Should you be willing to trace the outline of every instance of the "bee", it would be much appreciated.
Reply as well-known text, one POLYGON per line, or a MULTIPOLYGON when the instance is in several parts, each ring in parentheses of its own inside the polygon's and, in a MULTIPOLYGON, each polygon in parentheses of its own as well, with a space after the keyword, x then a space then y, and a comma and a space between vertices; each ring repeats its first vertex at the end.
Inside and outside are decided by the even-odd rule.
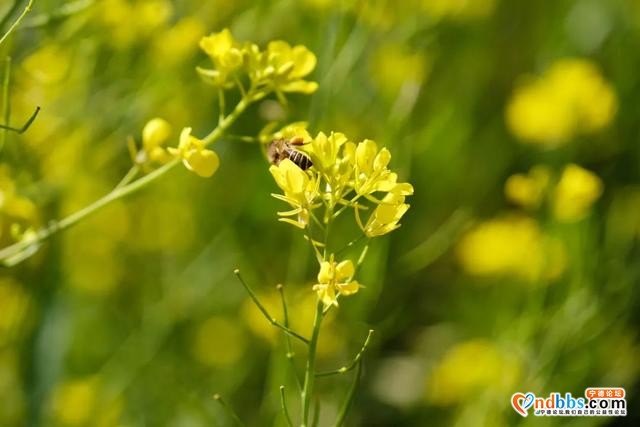
POLYGON ((284 159, 289 159, 295 164, 303 170, 306 170, 314 164, 308 155, 296 149, 295 147, 304 145, 304 140, 300 137, 296 137, 291 139, 277 139, 272 141, 268 148, 267 153, 269 160, 272 164, 277 165, 284 159))

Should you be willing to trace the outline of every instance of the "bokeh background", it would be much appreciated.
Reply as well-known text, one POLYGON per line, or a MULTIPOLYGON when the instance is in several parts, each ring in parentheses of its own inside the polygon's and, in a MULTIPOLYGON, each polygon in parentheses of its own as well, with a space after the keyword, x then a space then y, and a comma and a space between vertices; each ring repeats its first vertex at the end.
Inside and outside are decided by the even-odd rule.
MULTIPOLYGON (((0 53, 12 57, 9 102, 14 126, 27 118, 38 104, 43 110, 25 135, 5 134, 0 170, 0 241, 9 245, 15 225, 36 227, 77 210, 108 192, 131 166, 126 139, 140 140, 141 127, 152 117, 165 117, 174 127, 193 126, 195 135, 204 135, 217 123, 216 92, 199 80, 193 68, 207 62, 197 43, 202 36, 229 26, 236 38, 265 44, 274 38, 305 45, 319 57, 313 78, 321 84, 314 96, 293 95, 285 109, 270 99, 252 108, 232 129, 236 135, 255 135, 269 122, 309 121, 310 131, 342 131, 355 141, 370 137, 393 151, 392 167, 416 188, 400 230, 374 242, 358 279, 367 287, 343 302, 322 330, 319 366, 330 370, 354 356, 369 328, 377 330, 366 356, 364 375, 348 425, 371 426, 638 425, 640 226, 640 3, 634 0, 418 0, 396 1, 36 0, 33 10, 0 53), (621 386, 627 389, 629 414, 626 418, 520 418, 509 405, 515 391, 582 395, 588 386, 621 386)), ((278 385, 292 385, 281 336, 266 323, 231 274, 237 266, 275 314, 279 311, 275 284, 284 283, 296 327, 308 332, 313 314, 315 262, 306 242, 289 226, 276 221, 281 204, 269 196, 276 189, 258 145, 225 138, 215 145, 222 164, 216 176, 205 180, 178 168, 140 193, 112 205, 47 243, 36 255, 18 266, 0 270, 0 426, 231 426, 233 422, 211 397, 220 392, 249 426, 285 425, 279 413, 278 385)), ((323 411, 321 425, 329 425, 350 382, 347 375, 318 381, 323 411)), ((0 4, 2 33, 28 2, 4 0, 0 4)))

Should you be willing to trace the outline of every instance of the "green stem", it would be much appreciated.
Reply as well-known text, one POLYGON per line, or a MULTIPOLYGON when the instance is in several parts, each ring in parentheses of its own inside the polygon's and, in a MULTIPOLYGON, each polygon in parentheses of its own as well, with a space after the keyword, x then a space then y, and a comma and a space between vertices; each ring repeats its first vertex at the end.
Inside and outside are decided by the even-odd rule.
POLYGON ((374 330, 370 329, 361 349, 357 354, 349 365, 340 368, 336 370, 325 372, 315 374, 317 378, 318 377, 329 376, 339 374, 343 374, 350 371, 356 367, 360 363, 361 359, 369 344, 372 335, 374 330))
POLYGON ((115 188, 116 189, 121 188, 130 183, 136 176, 139 172, 140 170, 140 166, 138 165, 133 165, 127 173, 118 184, 115 188))
MULTIPOLYGON (((286 357, 289 362, 291 366, 292 371, 298 391, 300 392, 302 388, 296 370, 294 359, 294 354, 292 346, 291 339, 290 335, 285 333, 285 337, 287 349, 286 357)), ((284 324, 285 328, 289 328, 289 321, 288 310, 285 296, 284 292, 284 288, 282 284, 278 284, 277 287, 280 295, 283 308, 284 324)))
MULTIPOLYGON (((180 163, 180 159, 176 158, 146 175, 130 183, 116 188, 90 205, 58 221, 51 221, 48 226, 42 228, 36 232, 34 237, 26 240, 17 242, 0 250, 0 261, 5 263, 34 245, 38 245, 53 235, 74 225, 90 215, 113 202, 140 190, 147 185, 163 176, 180 163)), ((243 99, 238 103, 233 111, 211 132, 203 138, 205 145, 209 145, 219 139, 223 134, 247 108, 253 102, 262 98, 265 94, 255 94, 243 99)))
POLYGON ((335 423, 333 427, 341 427, 344 423, 345 420, 354 398, 361 375, 362 365, 361 361, 359 361, 356 366, 356 373, 352 382, 346 398, 341 408, 335 423))
POLYGON ((223 399, 221 395, 217 394, 216 393, 213 397, 214 400, 219 403, 224 410, 227 414, 234 422, 237 426, 243 426, 245 425, 228 403, 223 399))
POLYGON ((301 427, 308 427, 312 393, 315 379, 315 366, 317 345, 319 336, 320 328, 323 317, 323 304, 321 300, 318 300, 315 315, 312 335, 309 344, 309 349, 304 382, 303 390, 301 394, 302 410, 302 420, 301 427))
POLYGON ((287 327, 279 323, 276 319, 271 316, 263 305, 259 300, 256 295, 248 284, 244 280, 240 274, 240 272, 237 268, 234 273, 245 289, 254 303, 255 303, 257 307, 269 322, 274 326, 279 328, 289 335, 294 337, 306 344, 310 344, 310 341, 294 331, 287 327))
POLYGON ((30 12, 34 0, 29 0, 28 4, 12 25, 7 31, 0 39, 0 45, 4 44, 3 43, 13 31, 17 28, 28 12, 30 12))
POLYGON ((8 56, 5 61, 2 90, 2 101, 3 121, 3 125, 2 138, 0 142, 0 154, 5 146, 9 130, 10 117, 11 111, 10 107, 9 90, 10 83, 11 65, 11 57, 8 56))
POLYGON ((285 392, 285 388, 284 386, 280 386, 281 407, 285 418, 289 427, 293 427, 293 423, 290 416, 286 402, 285 392))

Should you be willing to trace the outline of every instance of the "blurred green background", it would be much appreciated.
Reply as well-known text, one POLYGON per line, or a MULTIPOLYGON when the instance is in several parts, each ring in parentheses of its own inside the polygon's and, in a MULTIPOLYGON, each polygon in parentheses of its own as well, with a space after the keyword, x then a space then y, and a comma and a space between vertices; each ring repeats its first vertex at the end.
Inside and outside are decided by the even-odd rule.
MULTIPOLYGON (((205 135, 217 123, 216 92, 198 79, 194 67, 207 62, 197 43, 202 36, 229 26, 236 38, 264 44, 275 39, 305 45, 319 57, 313 77, 321 86, 313 96, 293 95, 285 109, 271 99, 251 108, 232 129, 236 135, 256 135, 267 122, 308 120, 310 131, 341 131, 355 141, 370 137, 393 152, 392 167, 416 188, 400 230, 374 242, 358 280, 367 287, 344 301, 323 328, 319 364, 324 370, 340 366, 357 352, 369 327, 377 331, 365 358, 364 377, 347 425, 382 426, 640 425, 639 371, 640 185, 640 3, 634 0, 423 0, 395 1, 36 0, 32 11, 0 53, 12 57, 9 103, 13 125, 27 119, 37 104, 43 109, 26 134, 7 133, 0 166, 0 242, 10 245, 12 224, 35 227, 73 212, 107 193, 131 167, 126 138, 140 139, 141 128, 153 117, 165 117, 176 129, 193 125, 195 135, 205 135), (621 386, 627 389, 629 414, 626 418, 520 418, 509 405, 514 391, 582 395, 589 386, 621 386)), ((276 220, 281 204, 269 196, 276 188, 258 145, 225 138, 216 144, 222 167, 212 179, 202 179, 179 168, 138 194, 113 204, 67 232, 57 235, 29 260, 0 272, 0 426, 231 426, 233 422, 211 397, 220 392, 250 426, 280 425, 278 385, 291 383, 281 336, 264 321, 231 273, 238 266, 274 313, 279 312, 275 284, 285 283, 295 325, 308 334, 313 314, 315 259, 298 232, 276 220)), ((333 419, 351 378, 319 379, 324 426, 333 419)), ((28 2, 4 0, 0 4, 2 33, 28 2)))

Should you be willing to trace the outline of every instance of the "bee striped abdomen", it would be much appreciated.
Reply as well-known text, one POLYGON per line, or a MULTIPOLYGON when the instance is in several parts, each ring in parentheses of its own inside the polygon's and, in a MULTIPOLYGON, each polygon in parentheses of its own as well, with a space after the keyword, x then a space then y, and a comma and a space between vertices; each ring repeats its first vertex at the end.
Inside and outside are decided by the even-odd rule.
POLYGON ((313 164, 310 158, 306 154, 294 149, 288 148, 287 147, 286 151, 287 158, 303 170, 310 168, 313 164))

